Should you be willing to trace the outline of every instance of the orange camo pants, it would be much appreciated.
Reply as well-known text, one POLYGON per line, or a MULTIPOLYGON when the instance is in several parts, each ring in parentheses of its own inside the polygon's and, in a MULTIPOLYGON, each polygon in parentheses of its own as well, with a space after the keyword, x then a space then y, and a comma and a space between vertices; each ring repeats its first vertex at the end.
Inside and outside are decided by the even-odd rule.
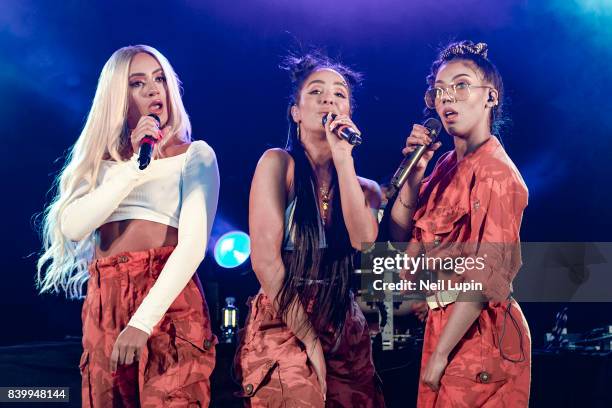
MULTIPOLYGON (((530 388, 531 354, 531 339, 528 325, 518 304, 514 299, 499 303, 489 303, 455 348, 449 357, 449 362, 441 378, 439 391, 435 392, 421 381, 419 385, 417 407, 422 408, 460 407, 471 408, 517 408, 528 407, 530 388), (506 315, 507 307, 511 304, 510 313, 506 315)), ((422 373, 434 349, 455 303, 445 307, 429 311, 425 332, 421 369, 422 373)))
POLYGON ((366 320, 354 300, 348 313, 343 332, 339 342, 334 341, 333 333, 319 333, 326 359, 327 373, 327 399, 325 403, 316 374, 310 365, 303 345, 287 327, 278 316, 274 316, 271 303, 265 294, 259 293, 255 298, 250 300, 250 311, 245 327, 242 331, 240 344, 236 354, 235 367, 242 384, 246 407, 346 407, 357 408, 384 407, 384 401, 379 381, 372 362, 371 345, 366 320))
POLYGON ((115 373, 110 373, 110 357, 116 339, 140 304, 157 278, 174 247, 162 247, 136 252, 127 252, 95 260, 89 266, 90 276, 82 311, 83 333, 83 352, 80 363, 82 379, 82 407, 177 407, 208 406, 210 399, 210 385, 209 378, 215 363, 215 346, 217 339, 211 331, 209 314, 197 273, 171 305, 159 324, 155 326, 138 360, 130 365, 119 365, 115 373))

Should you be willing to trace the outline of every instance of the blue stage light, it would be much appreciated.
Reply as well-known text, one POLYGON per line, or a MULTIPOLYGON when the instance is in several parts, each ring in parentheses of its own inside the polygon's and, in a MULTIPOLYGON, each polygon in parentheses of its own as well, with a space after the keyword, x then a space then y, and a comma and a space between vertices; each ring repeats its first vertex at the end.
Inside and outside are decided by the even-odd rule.
POLYGON ((234 268, 245 262, 250 257, 250 238, 246 233, 239 231, 231 231, 221 236, 217 241, 214 250, 214 256, 217 263, 224 268, 234 268))

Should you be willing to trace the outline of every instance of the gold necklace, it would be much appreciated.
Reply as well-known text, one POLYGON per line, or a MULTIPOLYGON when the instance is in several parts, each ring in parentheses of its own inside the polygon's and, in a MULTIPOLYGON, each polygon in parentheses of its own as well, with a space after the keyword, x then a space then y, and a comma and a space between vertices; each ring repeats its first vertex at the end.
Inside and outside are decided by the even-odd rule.
POLYGON ((320 190, 322 206, 322 210, 321 214, 322 222, 325 227, 326 224, 327 212, 329 208, 329 204, 330 200, 329 195, 330 192, 328 188, 327 191, 324 187, 320 187, 319 190, 320 190))

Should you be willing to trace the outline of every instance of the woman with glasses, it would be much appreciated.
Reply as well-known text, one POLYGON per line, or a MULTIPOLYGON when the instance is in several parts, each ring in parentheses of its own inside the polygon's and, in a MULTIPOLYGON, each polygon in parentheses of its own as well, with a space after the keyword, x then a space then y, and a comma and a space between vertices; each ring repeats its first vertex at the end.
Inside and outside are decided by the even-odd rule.
POLYGON ((208 406, 210 399, 210 376, 215 364, 216 336, 212 333, 208 310, 196 269, 204 257, 217 207, 219 177, 214 150, 205 141, 192 141, 190 122, 181 98, 179 80, 168 60, 156 49, 142 44, 118 49, 104 66, 85 126, 74 146, 58 179, 55 199, 45 212, 43 236, 44 251, 38 263, 38 284, 41 292, 65 290, 71 297, 82 298, 83 285, 87 282, 82 312, 83 328, 83 351, 80 362, 83 407, 124 406, 208 406), (146 168, 138 153, 146 139, 153 144, 151 161, 146 168))
POLYGON ((416 277, 445 283, 445 287, 429 290, 427 299, 428 311, 422 358, 418 400, 418 407, 471 407, 494 406, 528 407, 530 386, 530 335, 527 323, 517 302, 511 297, 512 281, 521 265, 519 233, 523 212, 527 204, 528 192, 521 175, 494 134, 498 129, 503 97, 503 84, 499 72, 487 57, 487 44, 464 41, 450 44, 442 50, 432 66, 424 101, 430 113, 440 118, 447 133, 453 138, 454 149, 442 155, 427 178, 423 178, 426 166, 441 143, 432 143, 428 130, 415 124, 403 150, 404 155, 414 151, 418 145, 429 146, 400 192, 391 212, 389 229, 395 241, 410 241, 409 252, 415 254, 422 253, 431 259, 452 259, 451 267, 437 267, 414 276, 412 271, 403 273, 405 278, 416 277), (469 284, 469 291, 459 287, 460 283, 469 284), (474 262, 469 269, 467 264, 469 257, 474 262))

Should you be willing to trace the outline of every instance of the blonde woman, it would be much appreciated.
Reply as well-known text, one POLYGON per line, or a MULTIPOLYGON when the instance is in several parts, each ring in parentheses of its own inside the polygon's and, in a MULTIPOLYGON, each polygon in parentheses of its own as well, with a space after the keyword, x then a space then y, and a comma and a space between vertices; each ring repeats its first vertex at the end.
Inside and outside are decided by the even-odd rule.
POLYGON ((167 58, 151 47, 139 45, 121 48, 114 53, 103 68, 92 106, 82 133, 75 144, 57 181, 57 195, 44 214, 42 255, 38 262, 38 284, 41 293, 64 291, 71 297, 81 297, 83 285, 87 280, 87 292, 82 310, 84 351, 80 362, 83 406, 161 406, 170 403, 186 406, 194 402, 206 407, 210 399, 210 375, 214 367, 216 338, 212 332, 207 307, 196 271, 205 254, 218 200, 219 178, 215 153, 204 141, 191 141, 191 126, 180 96, 180 83, 167 58), (141 171, 137 159, 140 143, 147 134, 156 140, 151 163, 141 171))

